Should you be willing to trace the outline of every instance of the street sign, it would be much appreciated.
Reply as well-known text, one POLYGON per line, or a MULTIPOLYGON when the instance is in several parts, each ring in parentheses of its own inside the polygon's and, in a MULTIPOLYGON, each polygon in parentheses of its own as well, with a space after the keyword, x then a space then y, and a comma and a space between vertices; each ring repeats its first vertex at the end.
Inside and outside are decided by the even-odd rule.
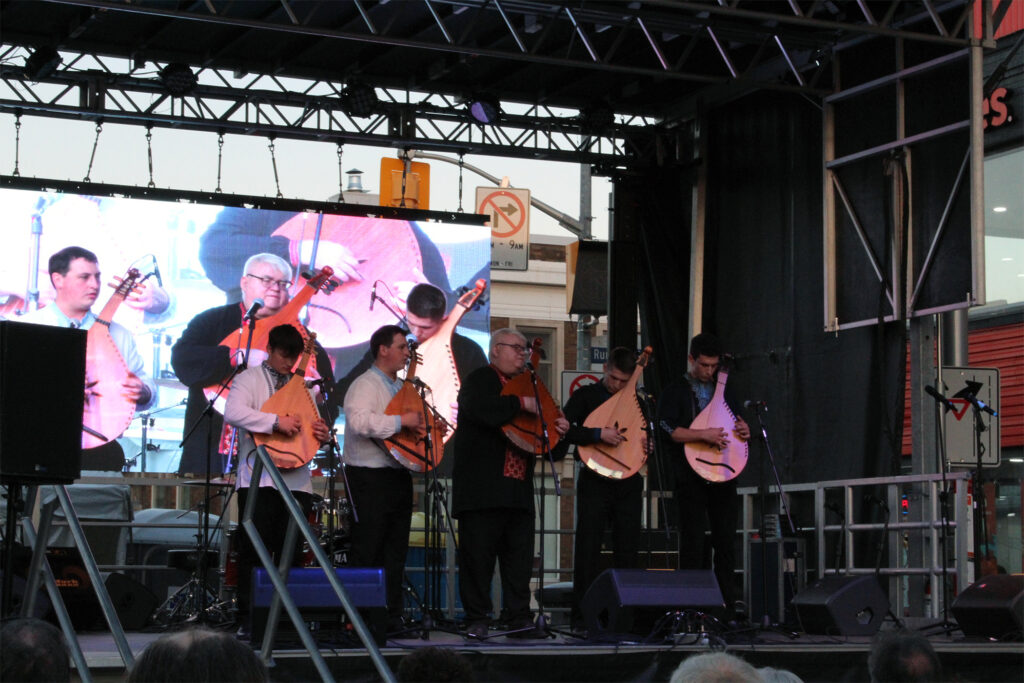
MULTIPOLYGON (((943 424, 946 440, 947 459, 950 466, 975 467, 978 462, 977 455, 979 436, 977 429, 975 410, 967 396, 972 396, 989 407, 995 412, 999 413, 999 370, 993 368, 943 367, 942 380, 947 389, 944 393, 953 406, 952 410, 944 411, 943 424)), ((1000 440, 1001 417, 982 411, 978 417, 985 429, 980 435, 982 451, 981 463, 983 467, 998 467, 1001 459, 1000 440)))
POLYGON ((580 371, 562 371, 561 376, 561 395, 565 401, 578 389, 584 386, 598 382, 600 378, 599 373, 580 371))
POLYGON ((606 347, 590 346, 590 355, 591 363, 602 365, 607 362, 608 349, 606 347))
POLYGON ((476 192, 476 212, 490 216, 489 226, 492 232, 492 245, 491 270, 528 270, 529 248, 530 190, 513 188, 477 187, 476 192))

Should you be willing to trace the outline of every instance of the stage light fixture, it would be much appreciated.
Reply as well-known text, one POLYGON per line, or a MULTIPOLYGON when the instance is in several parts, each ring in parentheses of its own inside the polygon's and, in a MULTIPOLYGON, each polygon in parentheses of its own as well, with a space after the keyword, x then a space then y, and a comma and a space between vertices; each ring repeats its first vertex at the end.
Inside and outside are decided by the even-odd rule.
POLYGON ((345 87, 340 96, 342 109, 349 115, 359 117, 367 117, 373 114, 378 108, 379 100, 374 88, 362 82, 352 82, 345 87))
POLYGON ((37 49, 27 58, 24 67, 24 75, 30 80, 36 82, 52 74, 61 63, 62 61, 56 49, 49 46, 45 46, 37 49))
POLYGON ((474 120, 482 124, 489 125, 496 123, 501 115, 501 109, 499 101, 495 97, 488 95, 477 95, 469 100, 469 111, 474 120))
POLYGON ((159 77, 166 91, 173 96, 183 96, 192 92, 198 84, 198 79, 191 69, 185 64, 175 62, 167 65, 159 72, 159 77))
POLYGON ((585 132, 597 134, 603 133, 615 123, 614 111, 610 106, 602 102, 599 102, 583 108, 580 113, 581 126, 585 132))

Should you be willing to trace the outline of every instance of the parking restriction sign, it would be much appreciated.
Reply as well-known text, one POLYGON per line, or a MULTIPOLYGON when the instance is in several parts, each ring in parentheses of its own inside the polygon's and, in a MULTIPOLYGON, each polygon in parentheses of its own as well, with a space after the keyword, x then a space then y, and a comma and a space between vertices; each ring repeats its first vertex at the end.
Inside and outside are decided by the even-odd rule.
POLYGON ((491 240, 492 246, 491 269, 526 270, 528 266, 530 197, 530 191, 526 189, 509 188, 477 187, 476 192, 476 209, 478 213, 490 216, 491 240))

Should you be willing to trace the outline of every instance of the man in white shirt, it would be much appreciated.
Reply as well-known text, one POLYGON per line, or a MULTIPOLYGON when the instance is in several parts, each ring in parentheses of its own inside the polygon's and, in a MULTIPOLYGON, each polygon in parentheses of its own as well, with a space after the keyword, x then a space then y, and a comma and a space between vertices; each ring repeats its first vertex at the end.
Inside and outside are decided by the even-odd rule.
MULTIPOLYGON (((256 458, 253 433, 266 434, 277 432, 287 436, 294 436, 300 428, 300 419, 292 415, 280 415, 263 411, 262 407, 273 394, 287 384, 303 348, 303 339, 298 330, 290 324, 276 326, 269 332, 267 347, 268 359, 240 373, 235 379, 225 406, 224 417, 227 423, 239 429, 239 459, 237 485, 239 511, 243 511, 252 485, 251 477, 256 458)), ((284 501, 265 469, 256 485, 261 489, 252 519, 264 543, 275 559, 282 550, 289 517, 284 501)), ((259 561, 247 534, 239 536, 238 555, 239 576, 238 591, 239 621, 243 620, 248 612, 251 584, 251 573, 259 561)), ((281 471, 283 479, 307 515, 312 508, 313 498, 311 472, 307 466, 281 471)), ((321 419, 313 423, 313 433, 322 444, 329 438, 327 423, 321 419)), ((293 558, 293 564, 302 560, 300 535, 293 558)))
MULTIPOLYGON (((99 320, 91 309, 99 295, 102 285, 98 259, 93 252, 77 246, 69 246, 50 256, 48 268, 56 295, 54 301, 45 307, 20 316, 16 321, 62 327, 70 327, 88 330, 99 320)), ((109 321, 98 321, 107 326, 112 340, 125 363, 128 373, 122 383, 122 396, 135 403, 137 410, 145 410, 155 403, 157 392, 155 383, 145 370, 143 359, 139 354, 131 333, 119 324, 109 321)), ((107 434, 113 449, 86 449, 83 453, 83 469, 106 469, 120 470, 124 463, 123 450, 112 440, 121 434, 107 434)))
POLYGON ((375 362, 368 370, 353 381, 346 394, 344 402, 345 421, 344 458, 351 500, 359 521, 352 524, 349 565, 359 567, 384 567, 385 573, 390 631, 402 626, 403 600, 402 586, 412 511, 412 481, 410 472, 392 457, 383 440, 396 434, 404 427, 423 430, 423 416, 413 410, 401 415, 386 415, 385 410, 403 384, 396 374, 406 366, 411 354, 404 330, 396 325, 387 325, 375 331, 370 340, 370 350, 375 362))

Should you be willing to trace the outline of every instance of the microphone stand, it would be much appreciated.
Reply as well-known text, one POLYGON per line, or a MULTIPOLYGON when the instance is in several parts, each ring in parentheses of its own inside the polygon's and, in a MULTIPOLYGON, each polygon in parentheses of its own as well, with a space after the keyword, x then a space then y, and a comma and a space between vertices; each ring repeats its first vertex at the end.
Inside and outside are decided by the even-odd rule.
MULTIPOLYGON (((211 497, 211 474, 212 448, 208 439, 206 448, 205 479, 203 489, 204 502, 198 507, 201 518, 201 531, 198 540, 197 580, 200 588, 197 621, 204 624, 206 608, 206 577, 208 569, 208 553, 210 541, 208 504, 211 497)), ((196 431, 200 423, 205 419, 211 422, 215 402, 227 388, 236 376, 247 368, 256 321, 254 315, 248 318, 248 333, 245 351, 241 361, 235 367, 230 374, 220 385, 215 395, 209 399, 203 411, 184 436, 179 446, 180 449, 196 431)))
MULTIPOLYGON (((542 468, 540 499, 540 528, 538 589, 536 594, 538 605, 538 614, 534 629, 547 637, 551 636, 547 623, 544 607, 544 590, 545 538, 546 528, 545 513, 544 476, 542 468)), ((528 362, 527 367, 530 374, 531 383, 540 421, 541 429, 542 446, 545 458, 551 469, 554 491, 556 498, 561 498, 561 490, 553 455, 550 447, 549 430, 543 411, 539 391, 539 380, 533 367, 528 362)))
MULTIPOLYGON (((754 404, 755 414, 761 435, 760 439, 764 447, 763 452, 767 457, 762 459, 760 482, 761 513, 760 531, 762 543, 761 563, 762 567, 761 577, 762 581, 762 629, 770 629, 773 625, 771 616, 768 610, 767 579, 767 549, 768 540, 766 536, 766 502, 767 496, 766 467, 770 466, 777 488, 780 511, 784 513, 790 530, 795 538, 796 529, 783 491, 781 481, 767 431, 766 420, 762 418, 761 407, 767 414, 767 405, 763 403, 754 404)), ((780 573, 784 565, 782 561, 785 548, 783 539, 780 532, 778 551, 778 557, 780 561, 780 573)))
POLYGON ((982 418, 983 407, 973 395, 969 394, 965 398, 972 405, 974 422, 976 460, 972 483, 976 512, 974 521, 975 531, 975 581, 981 579, 984 574, 984 563, 989 553, 989 548, 986 513, 987 503, 982 487, 981 477, 983 456, 986 450, 983 442, 982 435, 988 429, 982 418), (984 547, 984 558, 981 552, 984 547))
MULTIPOLYGON (((666 485, 664 469, 662 460, 663 456, 660 439, 657 438, 654 422, 656 412, 652 396, 642 388, 638 388, 636 393, 645 421, 644 429, 648 440, 648 449, 653 457, 655 470, 658 482, 664 487, 666 485)), ((659 495, 658 500, 665 537, 665 550, 669 549, 671 542, 671 534, 669 529, 666 499, 664 495, 659 495)), ((670 568, 669 552, 664 552, 665 570, 670 568)), ((648 538, 650 540, 651 522, 651 515, 648 514, 647 524, 648 538)), ((651 559, 652 549, 648 541, 648 566, 652 565, 651 559)), ((648 501, 651 494, 650 488, 648 488, 648 501)), ((648 487, 651 481, 648 477, 648 487)))

